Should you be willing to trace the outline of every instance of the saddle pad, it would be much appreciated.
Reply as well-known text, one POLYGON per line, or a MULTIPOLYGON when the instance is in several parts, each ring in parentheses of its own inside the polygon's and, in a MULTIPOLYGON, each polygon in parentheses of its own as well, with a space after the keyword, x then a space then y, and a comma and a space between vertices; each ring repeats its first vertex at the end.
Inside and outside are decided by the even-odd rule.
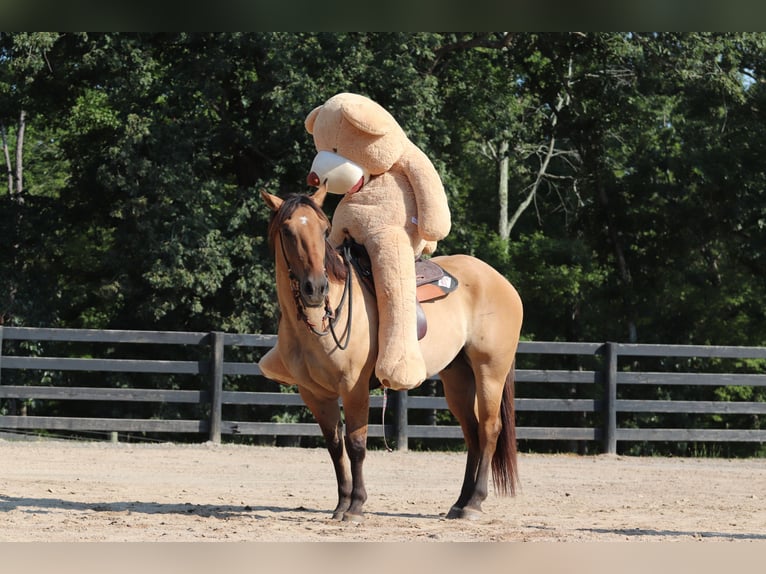
POLYGON ((415 261, 416 281, 416 285, 421 285, 435 281, 444 276, 444 272, 442 268, 430 260, 418 259, 415 261))
POLYGON ((424 260, 418 259, 416 262, 416 292, 418 301, 423 302, 433 300, 444 296, 453 291, 458 287, 458 280, 437 264, 429 260, 424 260))

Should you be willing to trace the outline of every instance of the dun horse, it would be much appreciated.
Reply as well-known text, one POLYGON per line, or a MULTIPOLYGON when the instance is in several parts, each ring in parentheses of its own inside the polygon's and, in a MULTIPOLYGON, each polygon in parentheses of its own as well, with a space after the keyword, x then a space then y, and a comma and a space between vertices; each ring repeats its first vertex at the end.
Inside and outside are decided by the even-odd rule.
MULTIPOLYGON (((276 283, 281 315, 278 331, 279 353, 288 372, 263 371, 269 377, 284 383, 297 385, 302 399, 314 415, 325 438, 337 477, 338 503, 332 516, 336 519, 363 521, 363 506, 367 498, 363 476, 369 412, 369 382, 373 374, 377 350, 377 307, 372 296, 340 253, 326 240, 331 224, 320 208, 322 196, 293 195, 283 200, 262 191, 263 198, 273 212, 268 234, 275 258, 276 283), (337 398, 341 397, 345 418, 345 437, 337 398)), ((494 269, 477 259, 463 254, 432 258, 459 280, 459 288, 446 297, 422 304, 428 321, 426 336, 420 341, 429 374, 440 374, 447 404, 461 425, 468 451, 463 484, 458 498, 447 514, 451 518, 476 518, 482 515, 481 505, 487 496, 490 471, 497 494, 513 494, 517 479, 514 409, 514 362, 522 319, 522 303, 514 287, 494 269)))

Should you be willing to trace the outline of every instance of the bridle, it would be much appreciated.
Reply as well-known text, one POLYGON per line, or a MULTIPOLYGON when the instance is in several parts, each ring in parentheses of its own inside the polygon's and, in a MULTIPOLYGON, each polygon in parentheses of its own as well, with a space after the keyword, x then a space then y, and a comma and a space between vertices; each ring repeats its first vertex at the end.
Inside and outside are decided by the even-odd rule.
MULTIPOLYGON (((353 301, 351 284, 353 269, 351 263, 351 249, 349 243, 345 242, 336 250, 340 251, 347 271, 344 283, 344 289, 339 304, 333 310, 329 300, 329 294, 325 296, 324 307, 325 313, 322 319, 321 331, 317 329, 309 319, 305 311, 306 306, 301 293, 299 280, 293 271, 286 254, 281 230, 279 234, 281 250, 288 273, 292 293, 297 311, 297 319, 303 322, 312 333, 320 337, 331 334, 336 346, 341 350, 345 350, 349 344, 351 333, 352 305, 353 301), (344 331, 339 338, 336 332, 336 325, 340 314, 345 304, 348 299, 348 316, 344 331)), ((329 239, 324 240, 329 246, 329 239)), ((325 279, 328 274, 325 270, 325 279)))

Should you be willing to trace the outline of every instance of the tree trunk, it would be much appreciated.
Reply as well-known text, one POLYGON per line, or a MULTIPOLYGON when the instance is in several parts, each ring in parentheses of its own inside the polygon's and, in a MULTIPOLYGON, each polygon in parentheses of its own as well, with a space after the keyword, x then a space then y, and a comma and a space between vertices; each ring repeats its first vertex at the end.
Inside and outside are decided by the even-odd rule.
POLYGON ((6 128, 4 123, 0 123, 0 137, 2 141, 2 145, 6 166, 8 181, 8 185, 9 195, 12 196, 14 191, 14 183, 13 172, 8 145, 6 128))
POLYGON ((508 155, 509 149, 509 144, 508 140, 503 140, 500 145, 498 152, 499 168, 499 185, 498 189, 500 210, 499 211, 499 223, 498 228, 501 239, 508 241, 510 235, 511 225, 509 225, 508 212, 508 189, 509 167, 509 159, 508 155))
POLYGON ((22 109, 19 116, 19 122, 17 134, 16 151, 16 175, 15 179, 16 187, 16 193, 20 196, 23 190, 23 148, 26 119, 26 112, 22 109))

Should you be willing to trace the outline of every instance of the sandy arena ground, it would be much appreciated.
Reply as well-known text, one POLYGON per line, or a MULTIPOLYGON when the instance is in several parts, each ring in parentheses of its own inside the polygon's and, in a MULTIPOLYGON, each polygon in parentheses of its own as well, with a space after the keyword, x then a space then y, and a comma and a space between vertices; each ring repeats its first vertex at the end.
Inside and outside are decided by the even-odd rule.
POLYGON ((270 542, 361 541, 387 542, 532 541, 766 541, 766 460, 732 460, 520 455, 521 492, 514 498, 500 498, 491 493, 484 506, 485 517, 476 522, 446 520, 443 516, 457 497, 465 460, 462 453, 370 451, 366 462, 367 520, 362 524, 340 523, 329 520, 335 501, 335 481, 329 457, 323 449, 276 448, 205 444, 195 445, 0 441, 0 542, 154 541, 266 541, 270 542))

